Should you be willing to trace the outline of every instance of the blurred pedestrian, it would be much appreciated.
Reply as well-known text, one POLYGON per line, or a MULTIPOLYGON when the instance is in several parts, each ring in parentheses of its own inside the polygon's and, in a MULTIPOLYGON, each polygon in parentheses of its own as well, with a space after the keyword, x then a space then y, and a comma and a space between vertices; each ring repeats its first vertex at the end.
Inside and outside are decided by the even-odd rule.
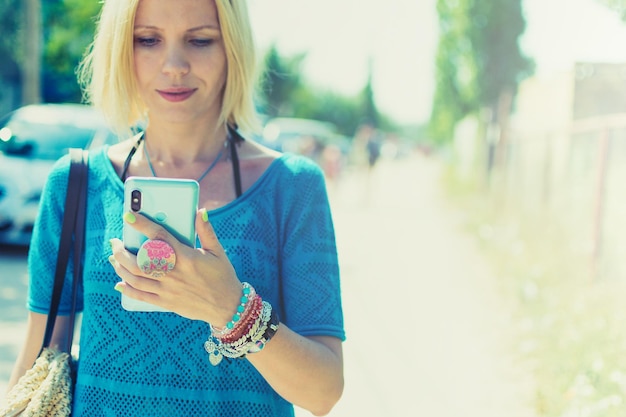
POLYGON ((380 134, 374 129, 371 129, 367 137, 366 142, 366 146, 368 158, 368 163, 370 170, 374 167, 378 161, 381 155, 381 148, 382 146, 380 134))
POLYGON ((343 155, 341 149, 338 145, 332 143, 325 146, 321 152, 320 163, 327 180, 334 182, 339 179, 343 166, 343 155))
MULTIPOLYGON (((243 137, 256 126, 252 87, 256 78, 254 50, 245 0, 108 0, 104 2, 94 42, 80 70, 88 98, 102 110, 120 134, 121 143, 90 152, 86 240, 83 287, 77 300, 83 315, 73 416, 294 416, 293 403, 318 415, 327 414, 343 391, 342 341, 344 334, 335 239, 323 174, 317 165, 303 157, 275 152, 243 137), (200 207, 195 222, 198 238, 197 248, 186 247, 163 228, 142 215, 123 212, 123 181, 130 176, 185 178, 197 180, 200 186, 200 207), (172 269, 160 278, 143 271, 120 239, 124 223, 173 250, 172 269), (120 292, 132 299, 149 302, 172 312, 132 312, 120 305, 120 292), (126 134, 135 126, 145 127, 139 135, 126 134)), ((40 349, 48 310, 70 159, 66 157, 58 161, 45 187, 29 253, 30 285, 28 299, 29 316, 28 335, 11 377, 10 386, 31 366, 40 349)), ((59 318, 55 330, 53 344, 63 349, 66 317, 59 318)), ((64 293, 60 312, 67 315, 69 293, 64 293)))
POLYGON ((354 135, 351 152, 353 161, 358 165, 366 165, 370 171, 376 164, 381 156, 382 140, 382 134, 370 123, 363 123, 357 130, 354 135))

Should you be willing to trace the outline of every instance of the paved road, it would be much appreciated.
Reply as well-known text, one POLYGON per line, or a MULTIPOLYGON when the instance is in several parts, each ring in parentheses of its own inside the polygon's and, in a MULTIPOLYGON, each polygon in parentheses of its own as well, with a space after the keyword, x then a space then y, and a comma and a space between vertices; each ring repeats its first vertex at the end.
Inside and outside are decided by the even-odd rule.
POLYGON ((15 358, 24 336, 24 326, 26 314, 24 297, 26 293, 28 280, 26 264, 27 251, 0 246, 0 368, 0 397, 6 390, 6 384, 11 372, 15 358))
MULTIPOLYGON (((495 290, 494 279, 472 240, 462 231, 463 215, 446 204, 439 187, 439 165, 432 160, 415 156, 395 163, 384 161, 368 176, 363 173, 350 173, 338 184, 330 184, 341 261, 345 319, 348 337, 344 347, 346 386, 343 398, 332 412, 330 417, 406 417, 532 417, 528 379, 512 354, 514 341, 510 331, 510 316, 495 290)), ((0 247, 0 392, 4 392, 6 381, 23 336, 24 296, 26 285, 25 253, 0 247)), ((311 416, 308 412, 297 410, 298 417, 311 416)))
MULTIPOLYGON (((342 269, 345 318, 348 338, 344 345, 346 385, 343 398, 329 416, 392 417, 532 417, 531 399, 532 393, 528 376, 513 355, 515 340, 512 336, 510 316, 496 290, 494 278, 471 237, 463 232, 463 214, 447 204, 440 187, 440 166, 434 160, 416 157, 393 163, 385 162, 378 166, 366 182, 361 174, 354 176, 333 190, 333 204, 342 269)), ((298 416, 310 416, 308 412, 299 411, 298 416)))

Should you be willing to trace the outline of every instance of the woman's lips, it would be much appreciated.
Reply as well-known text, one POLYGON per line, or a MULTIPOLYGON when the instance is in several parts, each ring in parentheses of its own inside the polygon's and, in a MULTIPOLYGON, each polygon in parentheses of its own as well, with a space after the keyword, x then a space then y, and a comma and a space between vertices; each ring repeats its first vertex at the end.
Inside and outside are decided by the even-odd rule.
POLYGON ((180 102, 186 100, 195 93, 196 89, 188 88, 173 88, 175 89, 157 90, 158 94, 162 96, 166 100, 172 102, 180 102))

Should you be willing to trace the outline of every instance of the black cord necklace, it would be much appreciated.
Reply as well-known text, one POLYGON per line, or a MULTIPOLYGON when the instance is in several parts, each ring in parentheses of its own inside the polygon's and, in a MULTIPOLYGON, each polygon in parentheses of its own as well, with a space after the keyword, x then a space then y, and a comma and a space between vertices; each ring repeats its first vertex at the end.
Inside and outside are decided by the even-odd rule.
MULTIPOLYGON (((229 146, 235 184, 235 191, 238 198, 242 195, 242 185, 238 154, 237 149, 237 143, 242 142, 245 140, 237 131, 235 127, 227 126, 228 132, 226 143, 229 146)), ((120 177, 123 183, 126 180, 130 163, 134 155, 138 149, 141 143, 144 139, 144 134, 143 132, 136 136, 138 136, 136 143, 130 151, 124 163, 122 173, 120 177)), ((153 169, 151 168, 153 175, 156 176, 153 169)), ((150 166, 150 160, 148 156, 149 164, 150 166)), ((199 178, 202 179, 204 174, 199 178)), ((219 160, 219 154, 217 160, 219 160)))
MULTIPOLYGON (((205 178, 216 165, 222 157, 228 142, 227 139, 224 143, 224 145, 216 157, 213 161, 208 167, 200 176, 196 181, 199 183, 205 178)), ((146 144, 145 138, 144 141, 144 153, 146 157, 149 167, 153 177, 157 177, 157 175, 151 162, 151 161, 146 144)))

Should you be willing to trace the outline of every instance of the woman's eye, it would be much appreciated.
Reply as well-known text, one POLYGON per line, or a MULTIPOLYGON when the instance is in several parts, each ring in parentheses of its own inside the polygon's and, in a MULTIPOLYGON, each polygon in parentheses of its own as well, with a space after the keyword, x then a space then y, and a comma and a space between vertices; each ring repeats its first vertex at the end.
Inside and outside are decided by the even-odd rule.
POLYGON ((205 47, 210 45, 213 43, 213 39, 191 39, 189 42, 194 46, 201 47, 205 47))
POLYGON ((158 39, 154 37, 136 37, 135 40, 136 43, 142 46, 153 46, 157 44, 158 43, 158 39))

